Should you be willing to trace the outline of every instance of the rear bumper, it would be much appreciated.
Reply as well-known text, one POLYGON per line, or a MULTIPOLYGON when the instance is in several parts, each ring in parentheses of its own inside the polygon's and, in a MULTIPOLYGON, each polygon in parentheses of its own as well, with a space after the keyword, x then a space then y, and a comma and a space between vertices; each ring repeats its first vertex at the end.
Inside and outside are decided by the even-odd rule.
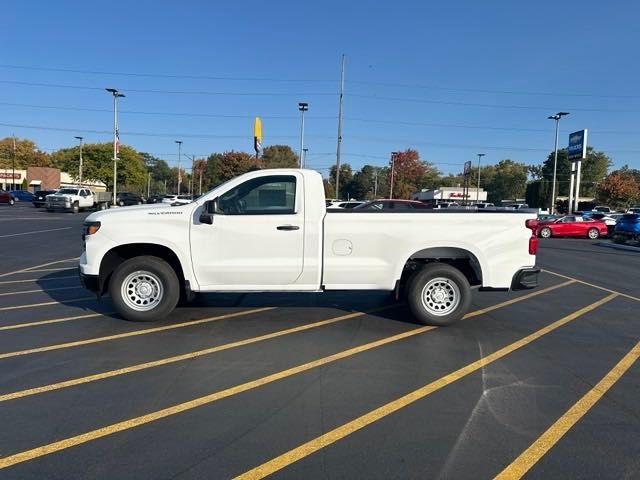
POLYGON ((511 288, 513 290, 518 290, 529 289, 534 288, 538 286, 538 274, 540 273, 540 269, 536 267, 520 269, 514 276, 512 281, 511 288))

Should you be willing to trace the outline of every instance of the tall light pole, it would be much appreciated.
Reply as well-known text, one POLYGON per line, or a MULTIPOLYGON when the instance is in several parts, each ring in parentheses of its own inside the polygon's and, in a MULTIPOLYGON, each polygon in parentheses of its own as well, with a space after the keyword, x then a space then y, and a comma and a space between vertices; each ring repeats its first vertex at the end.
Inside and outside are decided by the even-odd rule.
POLYGON ((116 89, 112 88, 106 88, 105 90, 111 93, 113 97, 114 125, 113 161, 113 205, 116 206, 117 184, 117 165, 119 150, 119 138, 117 114, 117 109, 118 99, 126 96, 120 92, 116 89))
POLYGON ((181 146, 183 142, 178 140, 174 141, 178 146, 178 168, 177 189, 177 195, 180 195, 181 180, 181 146))
POLYGON ((306 158, 308 150, 308 148, 303 148, 303 149, 302 168, 306 168, 306 158))
POLYGON ((337 145, 336 154, 336 170, 335 187, 336 197, 338 197, 340 178, 341 147, 342 139, 342 114, 343 106, 344 84, 345 55, 343 53, 341 60, 340 85, 338 117, 337 145))
POLYGON ((300 145, 299 156, 300 154, 299 163, 299 167, 302 168, 302 164, 304 153, 304 114, 308 109, 308 103, 302 102, 298 102, 298 106, 301 113, 301 124, 300 141, 300 145))
POLYGON ((480 165, 482 156, 486 156, 485 155, 484 153, 479 153, 477 154, 478 158, 478 168, 477 183, 476 198, 476 202, 477 204, 479 200, 480 180, 480 173, 481 175, 480 165))
POLYGON ((83 167, 83 159, 82 155, 83 151, 83 138, 84 137, 80 136, 73 137, 79 140, 79 169, 78 180, 80 185, 82 185, 83 167))
POLYGON ((151 172, 149 170, 148 174, 147 189, 147 200, 149 199, 150 195, 151 176, 151 172))
POLYGON ((389 198, 393 200, 394 173, 395 167, 395 160, 398 153, 399 152, 392 152, 391 155, 391 168, 390 185, 390 189, 389 198))
POLYGON ((15 171, 16 149, 16 138, 14 134, 12 137, 13 152, 12 159, 12 186, 11 190, 16 190, 15 183, 15 171))
POLYGON ((557 169, 558 149, 559 122, 563 116, 569 115, 569 112, 559 112, 554 115, 549 116, 548 119, 555 120, 555 136, 554 159, 553 180, 551 202, 549 210, 549 213, 553 213, 555 210, 556 182, 557 169))

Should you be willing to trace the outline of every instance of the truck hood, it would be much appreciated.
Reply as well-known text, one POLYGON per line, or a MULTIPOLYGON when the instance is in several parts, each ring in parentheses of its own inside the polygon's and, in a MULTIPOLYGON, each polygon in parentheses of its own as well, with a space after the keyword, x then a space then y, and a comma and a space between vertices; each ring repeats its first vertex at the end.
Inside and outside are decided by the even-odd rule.
POLYGON ((143 205, 122 207, 99 211, 93 213, 86 218, 86 221, 95 221, 106 222, 118 221, 118 219, 125 219, 138 218, 142 221, 152 216, 173 215, 188 215, 198 205, 194 202, 189 204, 173 206, 169 204, 147 204, 143 205))

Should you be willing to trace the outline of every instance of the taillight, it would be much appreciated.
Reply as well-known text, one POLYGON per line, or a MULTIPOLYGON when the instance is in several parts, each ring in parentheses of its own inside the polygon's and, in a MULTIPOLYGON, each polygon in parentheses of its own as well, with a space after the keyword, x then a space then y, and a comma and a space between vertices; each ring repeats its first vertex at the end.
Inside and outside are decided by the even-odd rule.
POLYGON ((524 222, 526 227, 531 230, 532 234, 529 240, 529 245, 528 250, 530 255, 535 255, 537 250, 537 231, 538 223, 537 219, 528 219, 524 222))
POLYGON ((536 255, 538 241, 536 236, 532 235, 529 239, 529 254, 532 255, 536 255))

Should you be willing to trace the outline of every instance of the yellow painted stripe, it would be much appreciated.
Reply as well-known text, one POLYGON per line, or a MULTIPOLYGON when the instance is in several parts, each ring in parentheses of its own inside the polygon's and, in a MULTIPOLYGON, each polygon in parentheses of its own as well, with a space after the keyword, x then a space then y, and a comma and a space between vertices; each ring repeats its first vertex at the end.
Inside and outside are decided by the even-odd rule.
POLYGON ((595 284, 584 281, 570 276, 551 271, 546 269, 542 269, 543 272, 563 278, 572 280, 581 284, 585 285, 604 291, 611 293, 614 293, 622 297, 637 301, 640 301, 640 297, 637 297, 614 290, 595 284))
POLYGON ((367 413, 270 460, 236 477, 238 479, 260 479, 272 474, 291 464, 316 452, 377 421, 425 397, 507 355, 586 313, 591 311, 614 298, 617 294, 612 294, 570 314, 521 339, 463 367, 367 413))
POLYGON ((96 295, 69 299, 61 301, 53 301, 37 303, 0 307, 0 311, 6 311, 13 310, 46 306, 62 304, 70 303, 74 303, 89 300, 96 300, 96 295))
MULTIPOLYGON (((438 327, 426 326, 410 330, 406 332, 372 342, 285 370, 242 384, 160 410, 142 416, 136 417, 81 434, 5 457, 0 459, 0 469, 20 463, 113 434, 136 427, 199 407, 270 383, 347 357, 364 351, 431 330, 438 327)), ((561 284, 554 287, 559 288, 561 284)))
POLYGON ((529 447, 523 452, 509 465, 494 478, 498 480, 516 480, 522 478, 558 441, 591 409, 640 357, 640 341, 602 378, 602 379, 552 425, 529 447))
POLYGON ((114 312, 108 312, 104 313, 94 313, 60 318, 37 321, 30 322, 3 326, 0 326, 0 331, 7 330, 11 330, 30 327, 39 326, 50 324, 60 323, 70 321, 83 319, 108 315, 114 312))
POLYGON ((69 276, 56 276, 41 278, 24 279, 18 280, 0 281, 0 285, 20 283, 34 282, 45 281, 59 280, 75 278, 75 279, 79 279, 78 275, 71 275, 69 276))
POLYGON ((29 271, 30 269, 34 269, 38 268, 45 267, 59 263, 67 262, 77 260, 80 258, 78 257, 69 258, 50 262, 45 263, 10 272, 0 274, 0 278, 3 277, 25 272, 29 271))
POLYGON ((308 324, 237 341, 183 354, 112 370, 42 386, 0 395, 0 402, 24 397, 87 383, 151 368, 187 360, 214 353, 244 346, 287 335, 312 329, 369 314, 397 307, 399 305, 390 305, 365 312, 355 312, 308 324))
POLYGON ((274 309, 276 307, 262 307, 259 308, 237 312, 186 322, 139 330, 118 334, 75 341, 18 351, 3 353, 0 354, 0 359, 26 355, 81 346, 114 340, 181 328, 192 326, 215 321, 266 311, 274 309))
POLYGON ((343 351, 285 370, 204 396, 141 416, 136 417, 81 434, 15 454, 0 459, 0 469, 4 468, 94 440, 155 421, 193 409, 282 379, 362 352, 431 330, 437 327, 424 326, 343 351))
POLYGON ((75 289, 80 289, 83 287, 77 286, 58 287, 54 288, 47 288, 46 290, 40 289, 35 289, 22 291, 10 292, 0 293, 0 297, 3 296, 7 296, 23 294, 34 293, 45 293, 53 291, 57 291, 75 289))
MULTIPOLYGON (((0 402, 24 397, 69 387, 100 380, 145 369, 190 359, 209 354, 258 342, 330 324, 368 314, 374 313, 388 309, 398 307, 394 304, 363 312, 356 312, 301 326, 283 330, 247 339, 208 348, 180 355, 143 363, 131 366, 55 383, 0 395, 0 402)), ((478 310, 467 313, 464 318, 469 318, 536 296, 572 283, 574 282, 565 282, 560 284, 550 287, 478 310)), ((60 319, 47 322, 63 321, 66 319, 60 319)), ((13 328, 19 328, 19 324, 13 328)))

